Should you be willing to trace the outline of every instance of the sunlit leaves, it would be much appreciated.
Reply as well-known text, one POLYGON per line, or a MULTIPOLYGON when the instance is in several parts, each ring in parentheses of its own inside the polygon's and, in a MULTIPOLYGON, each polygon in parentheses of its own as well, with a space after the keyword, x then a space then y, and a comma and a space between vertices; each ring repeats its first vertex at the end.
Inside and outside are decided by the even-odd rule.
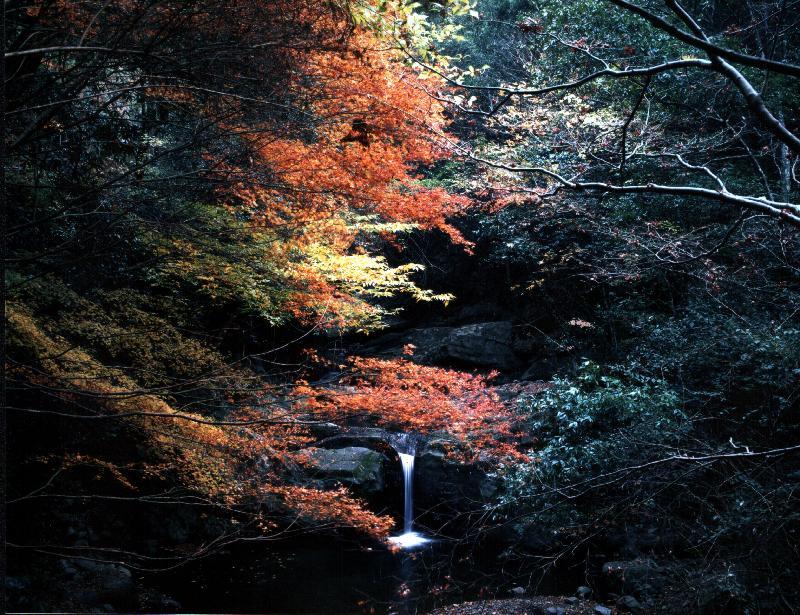
MULTIPOLYGON (((298 405, 302 409, 327 416, 353 417, 396 429, 423 433, 444 432, 468 447, 469 455, 489 454, 502 458, 522 458, 513 445, 513 416, 488 383, 493 374, 488 377, 458 371, 419 365, 407 359, 386 360, 355 357, 351 362, 351 371, 335 388, 307 387, 299 391, 307 398, 298 405)), ((407 347, 407 353, 413 353, 413 348, 407 347)))

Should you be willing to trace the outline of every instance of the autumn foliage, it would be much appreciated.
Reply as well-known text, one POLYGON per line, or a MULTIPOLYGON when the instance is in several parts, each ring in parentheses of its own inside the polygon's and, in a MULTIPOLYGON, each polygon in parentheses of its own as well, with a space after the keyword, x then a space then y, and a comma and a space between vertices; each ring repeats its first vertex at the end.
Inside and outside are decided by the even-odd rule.
POLYGON ((387 268, 379 258, 350 250, 371 235, 388 235, 413 228, 440 229, 457 243, 467 244, 458 231, 446 220, 467 208, 468 200, 440 189, 423 187, 415 176, 417 167, 433 163, 450 153, 440 105, 426 94, 416 73, 390 54, 373 51, 381 44, 370 31, 356 31, 333 49, 293 50, 288 57, 302 69, 289 87, 298 91, 312 87, 314 96, 304 103, 304 112, 315 117, 312 136, 303 121, 295 127, 265 125, 242 139, 253 157, 249 166, 225 166, 230 185, 225 184, 223 198, 232 212, 244 212, 255 229, 279 229, 284 238, 270 256, 281 263, 290 289, 286 306, 299 319, 312 322, 321 317, 328 326, 368 328, 376 323, 376 307, 363 299, 382 287, 385 294, 406 292, 423 301, 433 298, 416 288, 409 278, 410 270, 387 268))
POLYGON ((462 459, 487 455, 502 458, 524 458, 514 447, 513 415, 488 383, 496 374, 482 375, 417 364, 406 358, 386 360, 382 359, 354 357, 350 362, 350 371, 341 379, 336 387, 300 387, 296 393, 303 397, 297 408, 319 416, 355 419, 397 430, 427 434, 438 432, 454 437, 453 456, 462 459))
MULTIPOLYGON (((423 184, 421 170, 450 155, 453 143, 441 109, 381 23, 396 23, 409 9, 400 3, 375 3, 214 0, 210 2, 80 2, 59 0, 6 5, 9 16, 9 153, 14 207, 10 219, 15 267, 7 275, 10 374, 20 409, 70 424, 63 450, 42 457, 63 481, 89 467, 131 497, 148 497, 139 476, 172 493, 175 489, 239 519, 243 514, 265 533, 275 528, 263 515, 279 514, 328 527, 354 526, 375 537, 387 533, 393 520, 374 514, 343 490, 324 492, 301 484, 295 473, 298 451, 313 441, 295 415, 309 410, 296 404, 298 387, 290 399, 230 354, 223 339, 243 321, 262 327, 291 323, 318 330, 372 330, 382 326, 382 317, 396 308, 381 304, 399 294, 420 301, 447 301, 452 297, 417 286, 415 262, 390 265, 380 250, 389 242, 402 249, 402 235, 414 229, 437 229, 458 245, 467 243, 448 220, 470 206, 465 197, 423 184), (103 447, 102 426, 135 449, 103 447)), ((349 415, 367 411, 378 423, 415 430, 448 430, 481 446, 492 428, 504 429, 498 408, 479 378, 399 362, 396 366, 359 358, 349 379, 363 392, 350 400, 349 415), (415 398, 429 400, 429 417, 413 419, 415 398), (395 407, 375 402, 378 392, 386 392, 395 407), (387 368, 400 369, 389 382, 387 368)))

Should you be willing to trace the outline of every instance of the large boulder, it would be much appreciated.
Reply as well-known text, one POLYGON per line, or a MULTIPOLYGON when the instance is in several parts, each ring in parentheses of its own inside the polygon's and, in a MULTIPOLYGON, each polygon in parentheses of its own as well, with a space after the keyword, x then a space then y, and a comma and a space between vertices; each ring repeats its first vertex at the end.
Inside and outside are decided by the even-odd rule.
POLYGON ((508 548, 507 553, 511 553, 520 551, 541 556, 553 553, 564 546, 562 533, 554 526, 541 523, 537 519, 524 517, 520 519, 514 519, 499 524, 495 527, 490 529, 487 535, 495 544, 502 548, 508 548))
POLYGON ((465 463, 459 460, 457 455, 450 454, 449 441, 428 441, 417 453, 415 464, 415 477, 414 481, 415 501, 420 508, 447 517, 480 507, 479 505, 491 499, 497 492, 499 485, 498 479, 488 473, 480 462, 465 463))
POLYGON ((457 327, 442 326, 408 330, 403 334, 393 333, 378 339, 364 348, 365 352, 390 357, 401 355, 405 346, 410 344, 416 348, 412 357, 416 362, 426 364, 457 363, 501 369, 510 369, 519 366, 519 360, 514 351, 512 324, 508 321, 495 321, 471 324, 457 327))
POLYGON ((502 369, 512 368, 517 362, 512 345, 512 324, 506 321, 473 324, 455 328, 445 340, 444 352, 449 359, 482 366, 495 367, 502 369))
POLYGON ((78 579, 78 585, 86 588, 77 593, 75 597, 79 603, 89 606, 110 603, 119 610, 125 610, 133 608, 137 602, 136 589, 132 574, 128 568, 114 563, 76 558, 62 567, 67 574, 70 566, 78 579))
POLYGON ((365 447, 349 447, 332 449, 318 448, 309 448, 302 451, 304 460, 303 464, 313 480, 325 487, 340 483, 353 488, 360 493, 369 495, 383 491, 385 485, 384 480, 385 466, 388 460, 383 454, 365 447))
POLYGON ((368 448, 392 457, 393 445, 400 434, 379 428, 352 427, 343 429, 336 433, 322 438, 315 445, 316 447, 330 449, 342 449, 348 447, 368 448))

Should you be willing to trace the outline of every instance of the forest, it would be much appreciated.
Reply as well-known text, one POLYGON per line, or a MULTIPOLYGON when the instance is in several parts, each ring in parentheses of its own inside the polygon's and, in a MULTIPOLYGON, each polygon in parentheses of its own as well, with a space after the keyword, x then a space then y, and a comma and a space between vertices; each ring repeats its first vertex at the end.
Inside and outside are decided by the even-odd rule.
POLYGON ((800 0, 4 0, 3 268, 4 554, 3 612, 471 615, 753 614, 800 611, 800 0))

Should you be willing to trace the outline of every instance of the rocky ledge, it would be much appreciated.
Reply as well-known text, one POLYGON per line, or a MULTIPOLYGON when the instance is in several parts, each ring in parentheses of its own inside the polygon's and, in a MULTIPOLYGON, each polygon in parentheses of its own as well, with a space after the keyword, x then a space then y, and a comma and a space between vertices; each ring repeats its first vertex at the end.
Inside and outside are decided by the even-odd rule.
POLYGON ((446 606, 433 611, 428 615, 611 615, 613 611, 608 608, 590 601, 579 601, 570 597, 558 596, 535 596, 530 598, 516 599, 477 601, 446 606))

